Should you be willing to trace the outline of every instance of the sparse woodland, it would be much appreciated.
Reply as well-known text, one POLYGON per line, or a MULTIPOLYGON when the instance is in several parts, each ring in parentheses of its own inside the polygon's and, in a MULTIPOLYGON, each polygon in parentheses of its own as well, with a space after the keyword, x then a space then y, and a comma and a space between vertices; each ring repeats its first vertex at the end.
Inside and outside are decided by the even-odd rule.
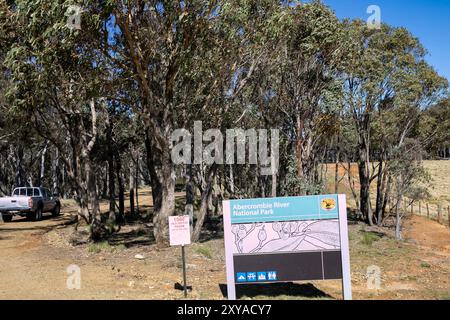
POLYGON ((426 50, 408 30, 383 24, 380 29, 369 29, 364 21, 339 21, 331 9, 318 2, 296 5, 272 0, 118 1, 68 1, 50 0, 18 1, 0 0, 0 195, 8 194, 17 186, 47 186, 63 198, 74 198, 79 206, 79 220, 89 224, 92 241, 104 240, 126 221, 125 216, 135 214, 135 188, 145 185, 151 187, 153 199, 153 232, 158 246, 168 245, 168 216, 195 212, 193 240, 198 240, 208 215, 221 215, 221 199, 316 194, 324 191, 323 163, 358 163, 359 181, 353 191, 360 218, 370 225, 383 225, 388 203, 396 203, 398 226, 401 220, 399 206, 403 198, 420 199, 426 197, 426 173, 421 164, 422 159, 450 159, 450 100, 447 80, 439 75, 425 60, 426 50), (210 128, 275 129, 280 129, 279 170, 276 176, 261 176, 258 165, 197 164, 175 165, 171 158, 173 130, 183 128, 191 132, 195 121, 202 121, 203 132, 210 128), (71 4, 83 8, 80 29, 68 28, 66 11, 71 4), (176 209, 175 190, 186 192, 185 211, 176 209), (100 212, 100 199, 109 199, 109 212, 100 212), (131 194, 131 212, 125 212, 125 195, 131 194), (376 200, 370 198, 370 188, 376 185, 376 200))

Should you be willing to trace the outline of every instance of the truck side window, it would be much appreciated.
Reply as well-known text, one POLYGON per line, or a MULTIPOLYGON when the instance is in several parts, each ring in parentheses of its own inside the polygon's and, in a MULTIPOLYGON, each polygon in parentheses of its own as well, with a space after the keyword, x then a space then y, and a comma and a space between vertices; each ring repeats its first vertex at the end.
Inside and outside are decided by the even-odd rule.
POLYGON ((31 197, 32 195, 33 197, 33 189, 32 188, 28 188, 27 191, 27 196, 31 197))
POLYGON ((15 189, 13 193, 14 196, 18 196, 19 194, 19 189, 15 189))
POLYGON ((26 189, 25 188, 21 188, 20 191, 20 195, 22 196, 26 196, 26 189))
POLYGON ((34 195, 35 197, 39 197, 40 196, 39 189, 35 188, 34 191, 34 195))

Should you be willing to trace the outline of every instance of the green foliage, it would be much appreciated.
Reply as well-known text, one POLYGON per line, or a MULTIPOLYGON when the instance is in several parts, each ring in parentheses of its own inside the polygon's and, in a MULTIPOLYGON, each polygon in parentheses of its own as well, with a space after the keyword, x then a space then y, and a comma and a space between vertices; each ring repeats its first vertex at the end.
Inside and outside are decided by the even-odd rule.
POLYGON ((295 159, 291 157, 289 160, 287 168, 287 172, 285 180, 284 192, 285 196, 311 195, 315 195, 323 193, 325 187, 320 183, 313 183, 309 182, 304 178, 298 176, 297 171, 297 164, 295 159))
POLYGON ((377 234, 373 232, 361 231, 361 243, 364 245, 368 246, 372 246, 373 243, 379 240, 380 240, 380 236, 377 234))
POLYGON ((199 246, 201 245, 194 247, 194 251, 199 254, 207 258, 207 259, 211 259, 213 258, 213 254, 210 248, 206 246, 199 246))
POLYGON ((102 242, 92 243, 89 244, 87 249, 89 253, 99 254, 99 253, 103 252, 110 253, 118 251, 121 251, 125 249, 125 245, 117 245, 113 246, 107 241, 100 241, 102 242))
MULTIPOLYGON (((419 163, 424 150, 436 154, 448 149, 450 137, 448 82, 425 62, 426 49, 408 30, 383 24, 380 30, 369 29, 364 21, 356 20, 341 22, 330 8, 318 1, 289 6, 273 0, 243 0, 193 1, 189 5, 165 1, 131 2, 110 1, 20 0, 0 3, 0 57, 1 65, 0 90, 0 192, 5 192, 12 184, 36 182, 41 168, 38 159, 48 142, 52 159, 44 155, 45 183, 62 182, 68 196, 73 192, 87 222, 92 223, 97 212, 91 212, 99 197, 100 186, 111 174, 123 188, 129 187, 128 175, 135 163, 143 178, 163 197, 173 195, 174 181, 184 180, 185 168, 177 167, 170 160, 171 132, 177 128, 191 129, 194 121, 203 121, 203 129, 214 128, 277 128, 281 130, 280 169, 277 180, 259 175, 260 167, 255 165, 221 166, 212 178, 231 197, 254 197, 270 195, 270 183, 277 183, 278 194, 291 195, 319 194, 324 190, 321 165, 340 154, 338 161, 358 161, 369 166, 370 161, 379 161, 384 167, 383 175, 393 180, 393 192, 417 199, 426 197, 426 174, 419 163), (80 30, 71 30, 67 25, 67 10, 73 4, 83 8, 80 30)), ((194 165, 195 183, 206 193, 208 167, 204 165, 194 165)), ((155 225, 173 211, 161 213, 154 205, 155 225)), ((154 203, 175 203, 173 198, 154 203)), ((105 227, 113 231, 115 221, 105 227)))

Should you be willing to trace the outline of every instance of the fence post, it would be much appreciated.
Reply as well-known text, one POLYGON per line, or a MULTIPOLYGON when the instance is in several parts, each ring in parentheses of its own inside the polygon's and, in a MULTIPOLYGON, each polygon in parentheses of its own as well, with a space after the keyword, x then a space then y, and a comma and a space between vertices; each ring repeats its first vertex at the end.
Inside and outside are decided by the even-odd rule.
POLYGON ((438 213, 437 211, 438 215, 438 222, 442 224, 442 205, 440 204, 438 204, 438 213))
POLYGON ((429 205, 430 204, 426 203, 427 213, 427 217, 429 220, 430 216, 429 205))
POLYGON ((449 227, 450 225, 450 204, 448 207, 448 215, 449 227))
POLYGON ((420 200, 419 202, 419 214, 421 217, 421 204, 422 204, 420 200))
POLYGON ((414 202, 411 202, 411 215, 415 214, 414 213, 414 202))

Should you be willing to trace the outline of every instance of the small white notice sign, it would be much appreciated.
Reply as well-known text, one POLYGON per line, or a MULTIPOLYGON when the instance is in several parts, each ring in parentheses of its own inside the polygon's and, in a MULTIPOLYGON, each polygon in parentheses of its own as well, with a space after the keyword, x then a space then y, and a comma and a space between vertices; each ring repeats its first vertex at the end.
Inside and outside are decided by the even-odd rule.
POLYGON ((181 245, 182 246, 190 244, 190 226, 189 222, 190 220, 188 215, 183 216, 169 216, 169 228, 170 246, 177 246, 181 245))

